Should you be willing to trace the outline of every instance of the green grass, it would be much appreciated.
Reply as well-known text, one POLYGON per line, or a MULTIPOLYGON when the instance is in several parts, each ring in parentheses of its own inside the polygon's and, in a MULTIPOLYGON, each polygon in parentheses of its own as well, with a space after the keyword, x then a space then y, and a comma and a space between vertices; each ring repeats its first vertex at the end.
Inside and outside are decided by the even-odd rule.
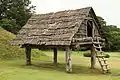
POLYGON ((73 68, 73 72, 71 73, 66 73, 65 70, 65 56, 63 51, 59 51, 58 58, 58 66, 54 66, 52 63, 52 51, 39 51, 45 54, 47 56, 37 57, 32 57, 32 65, 30 66, 26 66, 25 63, 25 59, 19 59, 6 61, 1 60, 0 63, 0 80, 27 80, 25 79, 32 80, 65 80, 98 80, 120 80, 120 67, 119 69, 120 63, 120 58, 119 60, 120 55, 119 55, 120 53, 108 53, 112 56, 111 57, 109 60, 110 65, 111 69, 111 74, 102 74, 98 63, 97 62, 96 68, 95 70, 91 69, 90 68, 90 58, 83 57, 80 53, 73 51, 72 58, 73 68))
POLYGON ((15 35, 7 31, 2 29, 1 27, 0 29, 0 59, 12 59, 17 57, 17 58, 22 56, 24 53, 24 49, 20 49, 20 48, 15 46, 11 46, 8 44, 10 40, 12 40, 15 36, 15 35))

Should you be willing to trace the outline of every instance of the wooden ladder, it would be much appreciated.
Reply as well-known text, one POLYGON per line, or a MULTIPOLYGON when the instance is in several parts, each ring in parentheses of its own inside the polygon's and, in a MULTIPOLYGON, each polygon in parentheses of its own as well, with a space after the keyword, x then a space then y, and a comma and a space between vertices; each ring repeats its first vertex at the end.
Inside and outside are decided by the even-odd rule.
POLYGON ((99 38, 96 38, 96 41, 92 40, 94 49, 95 49, 96 57, 97 58, 103 72, 104 73, 110 73, 110 69, 108 65, 108 61, 106 60, 104 52, 103 53, 101 42, 100 43, 99 38))

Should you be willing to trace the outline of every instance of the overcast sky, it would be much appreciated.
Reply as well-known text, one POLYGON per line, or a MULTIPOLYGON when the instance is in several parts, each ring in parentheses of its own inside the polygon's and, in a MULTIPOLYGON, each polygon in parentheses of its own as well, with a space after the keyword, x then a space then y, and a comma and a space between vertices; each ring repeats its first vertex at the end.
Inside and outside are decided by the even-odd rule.
POLYGON ((37 14, 44 13, 54 12, 64 10, 73 9, 77 9, 85 7, 93 7, 94 10, 97 16, 100 16, 104 18, 108 25, 118 25, 116 26, 120 27, 120 0, 31 0, 33 5, 36 6, 36 12, 37 14))

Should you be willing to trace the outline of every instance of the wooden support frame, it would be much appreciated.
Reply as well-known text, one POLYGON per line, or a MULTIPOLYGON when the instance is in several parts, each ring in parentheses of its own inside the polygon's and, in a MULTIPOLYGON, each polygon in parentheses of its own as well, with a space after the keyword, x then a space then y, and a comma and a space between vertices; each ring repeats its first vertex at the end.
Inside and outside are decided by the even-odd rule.
POLYGON ((71 47, 66 47, 66 54, 65 52, 66 56, 65 54, 66 58, 66 72, 72 72, 72 63, 71 60, 72 62, 71 56, 71 52, 72 52, 70 48, 71 47))
POLYGON ((53 64, 56 65, 57 65, 57 48, 54 48, 53 51, 54 51, 53 56, 53 64))
POLYGON ((91 69, 94 69, 95 68, 96 60, 96 55, 94 47, 92 45, 91 50, 91 69))
POLYGON ((28 46, 25 47, 26 57, 26 65, 31 65, 31 48, 28 46))

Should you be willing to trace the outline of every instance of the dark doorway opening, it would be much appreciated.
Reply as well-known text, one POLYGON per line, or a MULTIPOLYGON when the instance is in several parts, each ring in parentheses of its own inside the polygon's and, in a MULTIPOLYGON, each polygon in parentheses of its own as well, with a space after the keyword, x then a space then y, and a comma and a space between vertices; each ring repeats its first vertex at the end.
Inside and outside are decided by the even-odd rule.
POLYGON ((88 21, 87 24, 87 36, 89 37, 93 37, 93 33, 92 35, 93 31, 92 21, 88 21))

